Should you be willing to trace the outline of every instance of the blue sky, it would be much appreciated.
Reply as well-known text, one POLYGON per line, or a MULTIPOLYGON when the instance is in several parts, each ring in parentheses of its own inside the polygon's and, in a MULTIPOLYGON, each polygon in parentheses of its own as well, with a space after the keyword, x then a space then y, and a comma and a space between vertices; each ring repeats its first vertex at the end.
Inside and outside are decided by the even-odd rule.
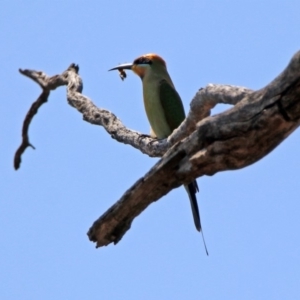
MULTIPOLYGON (((2 244, 0 250, 0 299, 7 299, 224 299, 296 299, 300 293, 299 177, 300 134, 298 129, 269 155, 257 163, 242 170, 219 173, 211 177, 198 178, 200 192, 198 196, 206 241, 210 256, 205 255, 201 237, 194 227, 187 197, 183 188, 178 188, 150 207, 134 221, 132 228, 118 245, 98 249, 88 240, 86 233, 93 222, 157 161, 128 146, 121 144, 110 138, 103 128, 84 122, 81 115, 67 104, 65 86, 52 92, 48 103, 42 107, 30 126, 30 140, 37 150, 27 149, 19 171, 13 170, 13 155, 21 140, 22 121, 32 102, 38 97, 40 90, 36 84, 18 73, 18 67, 42 70, 51 75, 61 73, 73 62, 79 64, 84 86, 84 94, 91 98, 97 106, 113 111, 129 128, 148 134, 149 126, 144 112, 140 79, 130 73, 123 83, 116 73, 106 71, 119 63, 130 62, 139 55, 154 52, 164 57, 175 85, 183 100, 187 112, 190 101, 198 89, 210 83, 241 85, 254 89, 262 88, 277 76, 286 66, 294 53, 299 50, 300 22, 299 15, 300 5, 298 1, 261 1, 98 1, 2 1, 0 14, 1 110, 0 127, 1 152, 0 163, 0 234, 2 244)), ((216 113, 228 108, 222 106, 215 109, 216 113)))

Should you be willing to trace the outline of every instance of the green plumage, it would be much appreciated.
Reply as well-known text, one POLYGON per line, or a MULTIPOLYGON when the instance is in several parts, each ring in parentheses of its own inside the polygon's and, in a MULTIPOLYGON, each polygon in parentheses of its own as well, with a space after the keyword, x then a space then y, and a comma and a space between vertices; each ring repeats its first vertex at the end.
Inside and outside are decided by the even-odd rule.
POLYGON ((171 79, 165 67, 160 65, 153 65, 150 67, 151 71, 147 72, 144 78, 142 79, 143 83, 143 91, 145 110, 153 132, 155 133, 156 137, 161 139, 169 136, 182 122, 185 118, 184 108, 180 97, 175 89, 171 79))
MULTIPOLYGON (((180 97, 173 84, 165 66, 158 65, 154 65, 143 79, 143 90, 145 110, 153 132, 159 138, 166 138, 184 121, 185 117, 184 108, 180 97)), ((198 231, 201 231, 201 225, 199 211, 197 203, 196 194, 198 187, 196 180, 184 186, 189 196, 190 201, 195 225, 198 231)))
POLYGON ((172 131, 178 127, 182 122, 185 118, 185 114, 183 105, 180 97, 176 90, 165 80, 164 79, 159 82, 159 96, 162 107, 163 108, 166 120, 169 126, 171 131, 172 131))
MULTIPOLYGON (((159 139, 167 138, 185 119, 185 114, 183 105, 180 97, 175 88, 167 71, 165 62, 162 58, 155 54, 150 54, 139 57, 135 60, 133 64, 124 64, 110 70, 132 69, 142 79, 143 87, 143 96, 145 109, 151 128, 151 136, 155 136, 159 139)), ((200 216, 196 196, 196 192, 198 192, 198 187, 196 179, 188 184, 184 185, 189 197, 190 201, 195 225, 198 231, 201 231, 203 236, 203 232, 201 227, 200 216)), ((204 239, 204 236, 203 239, 206 252, 208 254, 204 239)))

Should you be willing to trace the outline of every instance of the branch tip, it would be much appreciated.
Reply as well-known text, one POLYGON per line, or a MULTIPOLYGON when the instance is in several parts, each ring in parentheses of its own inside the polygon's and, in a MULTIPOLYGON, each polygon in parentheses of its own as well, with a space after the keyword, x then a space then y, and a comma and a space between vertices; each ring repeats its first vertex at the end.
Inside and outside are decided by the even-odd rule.
POLYGON ((35 150, 36 148, 30 143, 28 143, 28 146, 35 150))

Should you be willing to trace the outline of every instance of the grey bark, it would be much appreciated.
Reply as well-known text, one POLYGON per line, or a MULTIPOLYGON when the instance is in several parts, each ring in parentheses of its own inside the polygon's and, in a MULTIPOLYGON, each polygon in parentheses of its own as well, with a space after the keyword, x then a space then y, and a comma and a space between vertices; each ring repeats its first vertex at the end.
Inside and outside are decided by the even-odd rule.
MULTIPOLYGON (((254 163, 268 154, 300 125, 300 52, 297 52, 285 70, 274 80, 263 89, 254 91, 245 88, 226 85, 210 85, 198 91, 191 103, 191 109, 186 119, 176 131, 167 139, 160 141, 154 140, 135 131, 127 129, 115 115, 108 111, 95 106, 92 101, 82 94, 82 82, 75 68, 71 66, 61 75, 55 76, 59 83, 68 84, 67 93, 68 103, 83 114, 83 119, 93 124, 103 126, 110 135, 120 142, 130 145, 151 156, 163 156, 147 173, 125 192, 123 196, 96 221, 88 231, 89 239, 99 247, 118 242, 131 226, 133 220, 150 204, 159 199, 173 189, 198 177, 205 175, 211 176, 220 171, 240 169, 254 163), (218 115, 210 116, 210 110, 218 103, 233 104, 232 108, 218 115)), ((35 80, 44 89, 50 89, 47 85, 47 80, 50 84, 53 90, 53 77, 44 76, 39 80, 36 75, 38 72, 27 70, 21 71, 23 74, 35 80)))

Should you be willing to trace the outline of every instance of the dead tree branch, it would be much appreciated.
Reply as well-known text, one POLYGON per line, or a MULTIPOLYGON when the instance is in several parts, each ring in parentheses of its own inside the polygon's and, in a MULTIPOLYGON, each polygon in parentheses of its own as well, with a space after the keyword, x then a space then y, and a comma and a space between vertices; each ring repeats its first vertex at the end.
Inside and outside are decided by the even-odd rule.
MULTIPOLYGON (((53 90, 62 85, 65 85, 69 82, 65 79, 66 74, 58 75, 52 77, 48 77, 45 73, 32 70, 25 70, 19 69, 20 73, 30 78, 40 85, 42 89, 42 93, 38 98, 31 106, 27 114, 23 123, 22 132, 22 140, 21 144, 17 150, 14 157, 14 166, 15 170, 19 169, 21 162, 21 158, 27 147, 31 147, 35 149, 33 145, 29 142, 29 138, 28 134, 29 126, 34 116, 38 111, 38 110, 43 104, 47 102, 50 92, 50 90, 53 90)), ((76 69, 76 66, 72 64, 68 69, 75 67, 76 69)))
MULTIPOLYGON (((82 81, 78 74, 78 68, 70 67, 61 75, 56 76, 63 78, 63 84, 67 84, 67 97, 69 104, 82 113, 83 119, 93 124, 103 126, 112 137, 120 142, 130 145, 151 156, 164 156, 145 176, 140 179, 110 208, 93 224, 88 233, 90 240, 96 242, 98 247, 118 242, 130 227, 133 219, 143 211, 148 205, 157 200, 174 188, 189 182, 193 179, 205 175, 212 175, 220 171, 237 169, 245 167, 264 157, 278 145, 300 125, 300 52, 297 52, 285 70, 273 81, 263 89, 255 91, 239 87, 224 85, 210 85, 198 91, 191 103, 191 109, 186 119, 181 125, 168 139, 160 141, 144 136, 137 132, 127 129, 113 113, 95 106, 90 99, 82 94, 82 81), (210 117, 210 110, 218 103, 231 104, 235 106, 221 114, 210 117)), ((27 76, 33 79, 45 90, 54 89, 60 85, 50 85, 54 77, 47 77, 45 73, 25 70, 27 76)))
POLYGON ((144 153, 152 157, 160 157, 171 147, 194 131, 198 122, 210 114, 210 110, 219 103, 231 104, 235 104, 243 98, 245 94, 252 92, 250 90, 240 87, 225 85, 209 85, 207 88, 199 90, 191 102, 191 109, 186 119, 182 124, 168 139, 162 140, 157 140, 133 130, 126 128, 122 122, 111 112, 96 106, 89 98, 82 94, 83 84, 81 79, 78 73, 79 69, 78 65, 71 64, 68 69, 61 74, 50 77, 43 72, 32 70, 19 70, 20 73, 28 77, 40 85, 43 91, 37 100, 32 105, 27 114, 23 123, 22 136, 22 142, 15 154, 14 162, 14 166, 16 170, 20 167, 21 157, 28 146, 34 147, 30 144, 28 134, 29 126, 34 116, 38 111, 41 105, 47 102, 50 92, 63 85, 68 85, 67 92, 67 98, 70 105, 74 107, 83 114, 83 119, 91 124, 103 126, 112 138, 122 143, 130 145, 144 153))
POLYGON ((205 118, 196 125, 196 130, 186 138, 180 141, 167 151, 163 157, 144 177, 140 179, 106 212, 93 224, 88 233, 89 238, 99 247, 118 242, 130 227, 133 220, 138 215, 149 205, 160 198, 171 190, 198 177, 205 175, 211 175, 221 171, 243 168, 257 161, 268 154, 300 125, 300 51, 293 58, 284 72, 263 89, 253 92, 229 87, 222 92, 222 87, 209 86, 198 93, 208 94, 207 99, 214 99, 218 104, 222 98, 227 103, 236 104, 233 108, 215 116, 205 118), (232 90, 232 98, 229 96, 232 90))

